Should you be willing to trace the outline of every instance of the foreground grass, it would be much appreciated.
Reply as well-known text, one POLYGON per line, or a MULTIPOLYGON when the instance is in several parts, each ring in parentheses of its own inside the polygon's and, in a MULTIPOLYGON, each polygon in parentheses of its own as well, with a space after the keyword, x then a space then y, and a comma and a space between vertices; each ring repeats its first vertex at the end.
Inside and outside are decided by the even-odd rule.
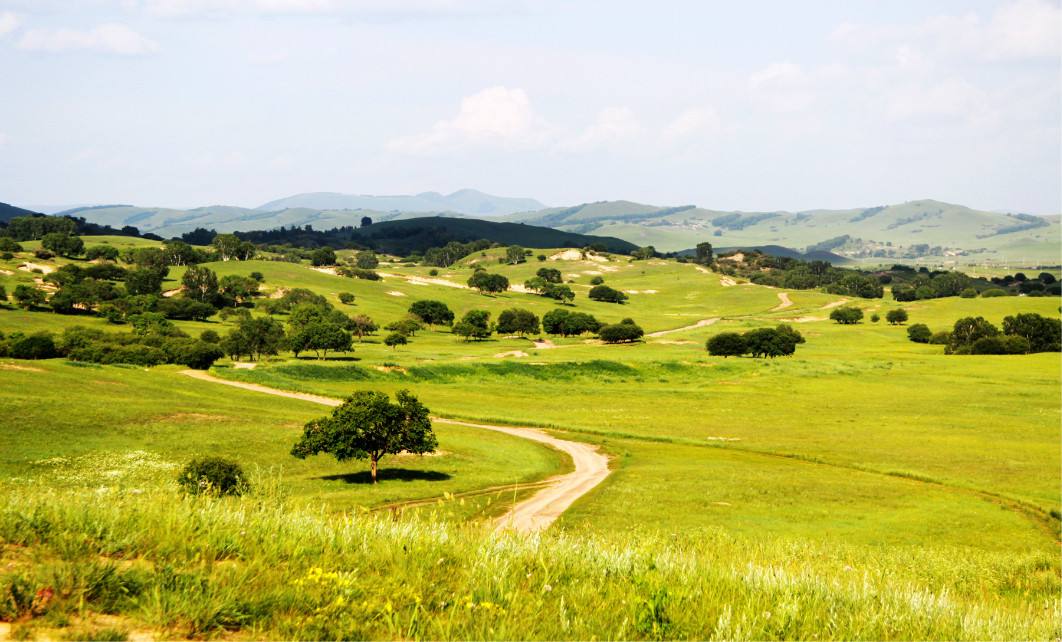
POLYGON ((172 486, 179 467, 194 456, 219 455, 237 460, 250 472, 260 470, 283 476, 284 491, 294 499, 326 504, 335 509, 369 507, 538 480, 566 470, 570 463, 561 454, 526 440, 486 430, 442 424, 434 426, 440 442, 438 456, 389 456, 382 461, 382 484, 370 484, 365 462, 337 462, 328 455, 299 460, 288 454, 306 422, 331 410, 315 404, 229 388, 183 376, 173 366, 145 370, 137 368, 85 365, 56 360, 30 362, 0 359, 0 416, 18 419, 0 422, 0 475, 11 483, 76 488, 121 487, 140 490, 172 486))
POLYGON ((0 511, 0 620, 17 620, 15 635, 84 638, 149 633, 157 637, 240 637, 299 639, 655 639, 660 638, 789 639, 1044 639, 1058 637, 1058 580, 1045 556, 906 548, 866 550, 764 539, 752 544, 717 532, 710 536, 632 539, 623 545, 587 537, 524 538, 417 518, 348 517, 288 504, 269 492, 243 499, 189 499, 161 490, 139 494, 7 488, 0 511))

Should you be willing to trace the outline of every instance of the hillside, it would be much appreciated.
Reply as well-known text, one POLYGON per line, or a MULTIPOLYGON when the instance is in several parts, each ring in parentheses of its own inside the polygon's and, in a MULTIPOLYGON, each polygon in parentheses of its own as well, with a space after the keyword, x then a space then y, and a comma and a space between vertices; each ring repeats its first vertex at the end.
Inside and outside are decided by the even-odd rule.
POLYGON ((918 200, 896 205, 840 210, 813 210, 798 212, 727 212, 691 206, 663 207, 620 201, 591 203, 569 208, 555 208, 512 215, 508 220, 551 226, 570 231, 618 236, 639 245, 654 245, 658 250, 671 251, 687 248, 707 239, 717 246, 738 247, 768 245, 830 251, 852 258, 917 258, 925 256, 1034 260, 1057 260, 1060 247, 1059 216, 1047 217, 989 212, 933 200, 918 200))
POLYGON ((37 214, 39 213, 21 208, 4 203, 0 203, 0 222, 6 222, 15 217, 39 215, 37 214))
POLYGON ((510 214, 515 212, 544 209, 543 204, 532 198, 516 198, 495 196, 471 189, 464 189, 445 195, 435 192, 425 192, 414 195, 381 196, 346 194, 330 192, 303 193, 265 203, 255 209, 266 212, 273 212, 293 208, 305 208, 321 210, 371 210, 381 212, 418 212, 422 213, 451 212, 475 216, 494 216, 510 214))
POLYGON ((484 239, 508 245, 515 244, 530 248, 581 247, 596 245, 609 252, 626 253, 636 249, 635 245, 617 238, 580 234, 520 223, 508 223, 461 218, 439 217, 421 217, 410 219, 389 221, 375 224, 355 231, 355 238, 384 252, 402 254, 440 246, 450 241, 465 242, 480 239, 484 239))

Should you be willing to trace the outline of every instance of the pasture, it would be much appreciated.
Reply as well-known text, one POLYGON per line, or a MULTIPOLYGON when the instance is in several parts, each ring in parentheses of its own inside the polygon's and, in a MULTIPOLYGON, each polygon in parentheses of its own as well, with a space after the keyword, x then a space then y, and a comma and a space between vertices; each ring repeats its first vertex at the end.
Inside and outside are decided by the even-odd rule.
MULTIPOLYGON (((264 260, 209 263, 219 276, 262 272, 264 297, 301 287, 323 295, 345 314, 367 314, 382 325, 402 318, 416 299, 443 300, 455 313, 523 307, 540 316, 558 305, 550 299, 516 290, 488 296, 463 287, 477 262, 519 286, 541 267, 558 268, 576 293, 573 309, 612 323, 630 316, 649 333, 642 343, 615 346, 584 338, 498 337, 466 343, 442 327, 422 329, 397 349, 383 345, 384 331, 327 360, 281 355, 238 368, 226 358, 211 369, 216 377, 337 398, 361 389, 412 390, 437 416, 544 429, 563 438, 597 444, 611 459, 612 475, 577 502, 539 539, 487 534, 481 523, 528 493, 519 489, 570 467, 562 454, 519 438, 439 422, 440 456, 387 458, 384 484, 366 484, 364 462, 337 463, 326 455, 299 461, 288 454, 305 421, 326 414, 326 408, 188 378, 176 366, 141 368, 4 360, 0 364, 0 409, 6 450, 0 460, 9 509, 0 515, 3 538, 43 550, 56 574, 87 554, 134 561, 151 583, 159 559, 211 585, 221 581, 286 607, 272 610, 218 590, 208 605, 175 588, 166 607, 120 607, 120 627, 198 636, 254 631, 280 637, 579 638, 602 632, 611 637, 866 638, 1043 638, 1059 636, 1060 365, 1057 353, 1000 356, 944 355, 943 346, 911 343, 903 326, 869 321, 842 327, 827 318, 844 296, 735 283, 691 264, 621 257, 497 263, 505 248, 473 254, 447 269, 382 262, 379 282, 344 277, 298 263, 264 260), (171 480, 184 460, 205 453, 229 456, 251 469, 260 492, 244 499, 178 500, 171 480), (703 349, 709 336, 789 323, 807 338, 792 358, 713 358, 703 349), (230 539, 238 521, 251 534, 280 533, 273 543, 260 534, 221 550, 218 539, 202 540, 200 550, 211 563, 193 562, 189 530, 208 523, 213 538, 230 539), (308 613, 354 595, 366 618, 330 627, 308 613), (630 295, 625 305, 590 301, 585 297, 595 276, 630 295), (426 507, 384 519, 364 510, 423 498, 426 507), (436 577, 432 594, 403 594, 395 583, 411 577, 436 577), (76 524, 93 524, 97 534, 73 551, 63 543, 76 524), (298 600, 283 587, 313 575, 319 592, 298 600), (48 514, 50 530, 31 533, 17 515, 48 514), (310 539, 310 554, 300 554, 295 540, 300 528, 310 539), (352 572, 380 558, 387 560, 366 578, 352 572), (118 529, 137 529, 139 536, 119 542, 118 529), (315 566, 344 579, 320 581, 315 566), (339 303, 341 291, 355 294, 352 306, 339 303), (505 490, 464 498, 484 487, 505 490), (397 541, 419 554, 399 555, 397 541)), ((964 316, 983 316, 995 324, 1020 311, 1058 317, 1058 297, 946 298, 903 303, 913 322, 943 331, 964 316)), ((97 317, 24 311, 0 308, 0 331, 57 330, 76 324, 121 330, 97 317)), ((900 304, 887 297, 846 301, 882 317, 900 304)), ((176 322, 186 332, 229 331, 234 321, 176 322)), ((6 286, 34 278, 14 260, 4 263, 6 286)), ((19 552, 5 549, 5 562, 28 575, 19 552)), ((107 623, 94 612, 76 621, 94 631, 107 623)), ((173 267, 163 289, 178 288, 183 268, 173 267)))

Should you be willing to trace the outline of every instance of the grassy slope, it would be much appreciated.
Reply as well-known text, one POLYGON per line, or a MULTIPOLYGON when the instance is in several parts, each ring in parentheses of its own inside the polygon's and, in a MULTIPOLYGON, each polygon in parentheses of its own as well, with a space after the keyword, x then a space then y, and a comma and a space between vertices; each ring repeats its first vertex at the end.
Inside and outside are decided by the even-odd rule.
POLYGON ((197 454, 234 457, 250 470, 258 468, 261 474, 283 475, 285 491, 303 500, 323 500, 335 508, 374 505, 540 479, 566 466, 559 455, 527 441, 492 432, 447 425, 436 425, 442 456, 394 456, 382 461, 384 478, 395 476, 400 480, 373 486, 368 483, 365 462, 338 462, 324 455, 299 461, 288 454, 306 421, 328 413, 327 407, 227 388, 185 377, 173 368, 157 368, 147 372, 136 368, 76 366, 59 360, 29 363, 6 360, 0 363, 0 415, 20 419, 0 425, 0 437, 6 445, 0 461, 0 473, 18 485, 37 479, 74 487, 123 484, 152 488, 171 485, 178 466, 197 454), (33 398, 23 394, 33 389, 33 398))
MULTIPOLYGON (((547 262, 575 281, 578 309, 611 321, 631 315, 649 331, 677 328, 710 317, 725 317, 714 325, 669 334, 634 346, 601 346, 578 339, 556 339, 557 349, 535 349, 527 339, 507 338, 466 345, 443 331, 419 332, 410 346, 392 351, 370 337, 345 362, 277 361, 250 371, 219 368, 219 374, 283 387, 343 396, 356 387, 411 388, 438 414, 558 427, 578 438, 601 442, 615 457, 615 475, 561 518, 563 530, 629 547, 640 538, 679 537, 696 546, 719 546, 736 560, 761 559, 804 577, 848 564, 872 572, 890 592, 917 587, 935 591, 962 578, 969 601, 955 608, 969 615, 973 602, 1005 621, 1022 599, 1036 603, 1057 591, 1056 526, 1044 513, 1058 508, 1059 370, 1057 355, 1014 357, 948 357, 937 347, 909 343, 904 328, 870 323, 844 328, 826 321, 825 305, 839 298, 816 292, 788 292, 795 305, 775 312, 779 290, 749 285, 730 287, 687 264, 610 262, 547 262), (707 357, 702 342, 714 333, 793 320, 808 339, 793 358, 772 362, 707 357), (613 287, 638 291, 624 307, 585 299, 589 279, 599 271, 613 287), (914 557, 923 574, 904 575, 914 557), (379 372, 383 364, 398 364, 406 371, 379 372), (527 357, 498 358, 517 349, 527 357)), ((359 297, 348 313, 364 312, 385 323, 400 317, 416 297, 443 299, 459 313, 476 306, 496 312, 518 304, 541 313, 555 306, 540 297, 512 292, 491 298, 458 288, 415 285, 397 276, 374 282, 340 278, 293 264, 259 261, 212 264, 221 274, 263 271, 267 287, 308 287, 331 297, 348 290, 359 297)), ((255 464, 284 464, 286 480, 297 497, 324 497, 336 506, 384 500, 362 494, 366 489, 318 479, 323 473, 292 474, 296 466, 335 467, 332 461, 295 462, 285 452, 303 417, 288 419, 285 437, 261 442, 260 429, 232 420, 239 430, 217 444, 255 464)), ((64 390, 91 390, 91 380, 72 376, 53 384, 64 372, 102 372, 108 377, 137 377, 135 398, 146 399, 172 389, 175 374, 164 368, 149 373, 115 368, 91 371, 48 362, 38 379, 20 380, 9 389, 7 404, 27 387, 54 391, 54 409, 31 415, 40 426, 79 423, 55 413, 70 401, 64 390)), ((983 315, 997 323, 1006 315, 1025 310, 1057 315, 1058 299, 1011 297, 992 299, 945 299, 907 304, 912 320, 942 330, 963 315, 983 315)), ((403 483, 400 497, 428 496, 458 481, 489 485, 527 456, 497 451, 477 433, 466 434, 469 459, 455 462, 453 480, 403 483)), ((978 629, 836 629, 834 637, 1037 637, 1055 625, 1051 610, 1028 616, 1026 634, 978 629)), ((293 411, 292 402, 198 388, 212 384, 180 381, 196 391, 186 402, 206 414, 226 414, 233 399, 274 416, 293 411)), ((127 427, 115 435, 76 438, 106 449, 156 444, 169 462, 191 454, 190 444, 127 427)), ((519 284, 543 263, 500 266, 491 251, 439 274, 461 284, 477 260, 519 284)), ((0 310, 0 330, 70 323, 69 316, 0 310)), ((488 636, 577 637, 579 629, 537 629, 528 622, 494 618, 511 623, 488 636)), ((685 611, 698 608, 717 613, 721 603, 700 594, 681 609, 684 626, 709 626, 685 611)), ((381 266, 382 273, 428 277, 427 267, 381 266)), ((897 304, 887 299, 857 303, 882 315, 897 304)), ((762 615, 740 635, 766 638, 762 615)), ((215 426, 182 426, 206 438, 218 440, 215 426)), ((40 441, 60 455, 74 439, 40 441)), ((28 455, 4 465, 24 476, 28 455)), ((422 461, 426 469, 439 470, 446 457, 422 461)), ((159 419, 155 411, 137 418, 136 427, 159 419)), ((607 629, 622 637, 639 637, 630 629, 607 629)), ((684 628, 688 635, 703 637, 707 628, 684 628)), ((446 426, 439 431, 457 440, 461 432, 446 426)), ((717 574, 717 560, 697 573, 717 574)), ((855 608, 870 616, 871 607, 859 601, 855 608)), ((185 324, 189 330, 225 324, 185 324)), ((123 415, 115 423, 126 427, 133 421, 123 415)), ((539 475, 557 463, 541 462, 539 475)), ((95 399, 80 391, 73 399, 95 399)))

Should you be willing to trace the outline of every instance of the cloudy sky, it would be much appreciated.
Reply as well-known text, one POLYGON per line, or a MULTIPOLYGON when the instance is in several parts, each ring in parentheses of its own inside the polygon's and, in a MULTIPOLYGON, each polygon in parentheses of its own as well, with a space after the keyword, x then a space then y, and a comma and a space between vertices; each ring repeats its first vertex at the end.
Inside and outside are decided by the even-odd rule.
POLYGON ((0 0, 0 200, 20 204, 115 203, 188 206, 220 203, 250 206, 297 192, 407 193, 470 187, 505 195, 534 197, 553 205, 608 199, 744 210, 865 206, 930 197, 986 209, 1048 213, 1061 211, 1060 0, 715 2, 404 0, 0 0))

